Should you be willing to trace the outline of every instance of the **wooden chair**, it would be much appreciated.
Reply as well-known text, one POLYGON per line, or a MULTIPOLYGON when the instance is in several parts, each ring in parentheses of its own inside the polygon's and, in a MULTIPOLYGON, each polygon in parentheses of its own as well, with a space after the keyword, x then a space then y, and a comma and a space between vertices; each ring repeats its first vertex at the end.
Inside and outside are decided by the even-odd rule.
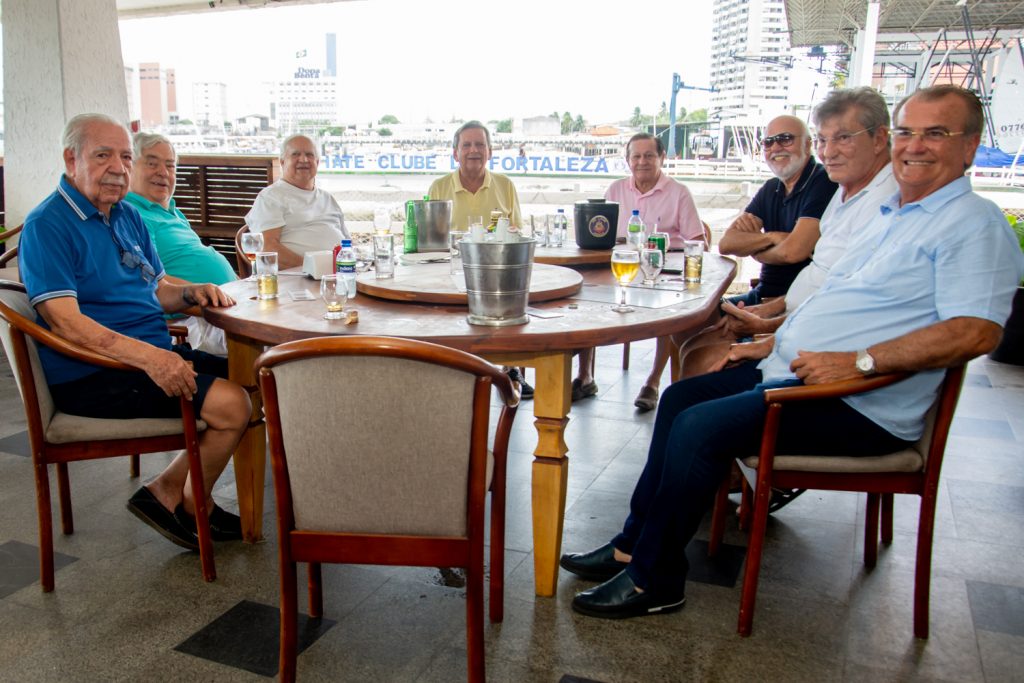
POLYGON ((71 358, 106 368, 141 371, 63 339, 33 322, 35 314, 20 283, 0 280, 0 335, 24 403, 35 478, 40 540, 40 580, 44 593, 54 590, 53 541, 49 465, 56 465, 63 534, 74 533, 68 462, 181 449, 187 450, 196 512, 202 571, 205 581, 213 581, 216 577, 213 550, 209 529, 197 435, 206 428, 205 422, 196 420, 191 401, 181 399, 182 419, 96 419, 69 415, 56 410, 38 358, 37 344, 43 344, 71 358))
POLYGON ((241 280, 252 276, 252 266, 245 254, 241 246, 241 235, 249 231, 248 225, 244 225, 236 232, 234 240, 237 266, 237 271, 241 280))
POLYGON ((8 243, 10 239, 20 234, 23 228, 23 224, 12 229, 0 233, 0 242, 5 246, 5 250, 0 256, 0 279, 13 280, 20 280, 17 261, 18 246, 16 244, 11 247, 8 243))
POLYGON ((256 362, 268 429, 278 518, 281 582, 280 679, 293 682, 296 674, 296 562, 308 562, 309 616, 318 617, 323 613, 321 562, 466 568, 468 674, 471 681, 484 681, 483 620, 483 579, 485 496, 491 486, 490 619, 498 623, 503 617, 504 504, 507 445, 519 398, 507 376, 491 364, 464 352, 424 342, 384 337, 344 336, 290 342, 266 351, 256 362), (497 389, 502 402, 492 453, 487 448, 491 386, 497 389))
MULTIPOLYGON (((877 562, 880 506, 882 542, 889 546, 893 538, 893 497, 895 493, 914 494, 921 496, 915 578, 914 633, 917 638, 928 638, 931 559, 935 509, 939 478, 947 438, 964 376, 963 365, 947 370, 937 398, 927 415, 925 430, 920 440, 911 448, 882 456, 854 457, 828 456, 794 456, 775 453, 776 439, 783 406, 790 402, 841 397, 873 390, 906 379, 908 374, 891 374, 828 384, 790 387, 765 391, 768 408, 759 455, 737 460, 745 476, 740 526, 750 529, 737 632, 746 637, 751 633, 761 559, 772 487, 856 491, 867 492, 864 549, 864 563, 870 570, 877 562), (755 482, 752 502, 748 483, 750 479, 755 482)), ((726 513, 729 482, 727 477, 718 492, 713 513, 709 553, 714 554, 720 546, 726 513)))

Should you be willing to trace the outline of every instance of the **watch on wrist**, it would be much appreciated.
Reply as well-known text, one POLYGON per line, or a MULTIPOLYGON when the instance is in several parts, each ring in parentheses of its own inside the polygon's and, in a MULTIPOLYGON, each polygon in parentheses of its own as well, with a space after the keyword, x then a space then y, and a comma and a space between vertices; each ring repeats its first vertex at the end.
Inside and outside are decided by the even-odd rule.
POLYGON ((874 374, 876 370, 875 365, 875 360, 866 349, 857 351, 855 364, 858 371, 865 376, 874 374))

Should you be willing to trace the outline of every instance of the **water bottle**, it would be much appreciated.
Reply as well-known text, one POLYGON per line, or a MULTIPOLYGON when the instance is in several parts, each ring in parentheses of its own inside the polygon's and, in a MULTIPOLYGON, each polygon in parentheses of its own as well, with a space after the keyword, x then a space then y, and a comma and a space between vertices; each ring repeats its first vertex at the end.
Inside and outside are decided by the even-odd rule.
POLYGON ((563 208, 559 208, 554 218, 552 228, 548 240, 549 246, 561 248, 566 238, 567 226, 567 219, 563 208))
POLYGON ((645 226, 639 214, 639 210, 634 209, 627 225, 627 243, 638 250, 642 250, 645 239, 645 226))
POLYGON ((356 296, 356 256, 350 239, 343 239, 336 258, 336 271, 344 280, 346 285, 348 298, 351 299, 356 296))

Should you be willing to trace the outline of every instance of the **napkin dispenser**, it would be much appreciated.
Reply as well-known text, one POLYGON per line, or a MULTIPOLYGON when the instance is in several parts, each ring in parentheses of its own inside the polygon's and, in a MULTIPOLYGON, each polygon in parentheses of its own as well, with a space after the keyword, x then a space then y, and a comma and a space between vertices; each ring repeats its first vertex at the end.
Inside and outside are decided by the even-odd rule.
POLYGON ((320 280, 323 275, 334 274, 333 252, 328 250, 304 253, 302 269, 303 274, 315 280, 320 280))

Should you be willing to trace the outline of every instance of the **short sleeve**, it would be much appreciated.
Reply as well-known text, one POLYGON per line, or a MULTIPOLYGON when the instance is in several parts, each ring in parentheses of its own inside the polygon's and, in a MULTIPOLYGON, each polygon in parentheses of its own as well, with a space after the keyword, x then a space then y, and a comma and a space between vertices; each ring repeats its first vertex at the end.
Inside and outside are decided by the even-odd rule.
POLYGON ((261 233, 269 229, 282 228, 285 224, 285 212, 283 204, 277 201, 269 192, 270 188, 265 188, 257 197, 252 207, 245 217, 245 221, 251 232, 261 233))
POLYGON ((20 276, 33 306, 50 299, 70 296, 77 298, 78 291, 77 282, 74 274, 80 270, 77 258, 79 252, 71 242, 68 232, 61 229, 59 224, 43 215, 27 218, 19 243, 18 263, 20 276))

